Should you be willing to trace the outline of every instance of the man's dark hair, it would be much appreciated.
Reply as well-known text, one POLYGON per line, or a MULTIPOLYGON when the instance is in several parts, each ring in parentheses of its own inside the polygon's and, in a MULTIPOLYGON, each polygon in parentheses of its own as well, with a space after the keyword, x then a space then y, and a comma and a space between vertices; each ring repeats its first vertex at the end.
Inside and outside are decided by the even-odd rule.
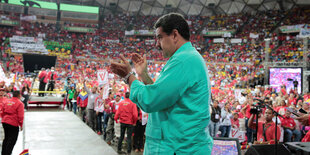
POLYGON ((158 19, 154 26, 155 29, 162 27, 163 32, 164 32, 168 35, 170 35, 172 33, 173 29, 176 29, 185 40, 189 40, 190 39, 190 35, 188 23, 187 22, 181 14, 175 13, 170 13, 165 15, 164 15, 158 19))
POLYGON ((20 95, 20 91, 13 91, 13 97, 19 97, 20 95))
POLYGON ((128 92, 125 93, 125 98, 129 98, 130 97, 130 93, 128 92))

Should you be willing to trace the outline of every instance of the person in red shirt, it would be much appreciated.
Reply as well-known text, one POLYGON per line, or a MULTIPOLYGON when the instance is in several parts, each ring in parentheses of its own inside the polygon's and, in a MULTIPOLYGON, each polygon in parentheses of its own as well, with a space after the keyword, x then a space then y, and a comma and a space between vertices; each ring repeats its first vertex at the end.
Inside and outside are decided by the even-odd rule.
POLYGON ((6 93, 4 88, 0 88, 0 115, 2 111, 2 107, 4 103, 5 101, 6 103, 7 98, 5 96, 6 93))
MULTIPOLYGON (((39 91, 45 91, 45 87, 47 82, 46 83, 45 79, 47 75, 46 70, 45 72, 45 68, 42 68, 40 73, 39 74, 38 78, 39 78, 40 83, 39 84, 39 91)), ((40 94, 38 95, 43 97, 44 95, 44 93, 38 93, 40 94)))
POLYGON ((115 100, 113 100, 107 105, 105 105, 105 108, 110 108, 111 112, 110 115, 107 115, 111 118, 108 120, 108 124, 106 130, 106 140, 108 145, 109 145, 113 144, 111 142, 115 136, 116 135, 116 131, 113 129, 115 129, 114 126, 115 122, 114 124, 114 117, 119 107, 119 102, 120 104, 121 100, 120 94, 116 94, 115 100))
POLYGON ((290 107, 290 105, 296 106, 297 102, 297 98, 296 100, 295 95, 294 93, 290 93, 290 95, 288 99, 288 103, 290 107))
POLYGON ((113 99, 114 101, 114 96, 113 92, 110 91, 109 94, 109 96, 106 100, 105 98, 104 113, 104 126, 103 124, 104 130, 104 137, 103 135, 104 140, 106 140, 106 136, 107 136, 106 130, 108 125, 109 119, 112 116, 110 116, 112 113, 112 108, 108 105, 110 104, 113 99))
POLYGON ((55 87, 55 82, 58 77, 56 71, 55 72, 54 67, 51 67, 51 71, 47 74, 47 78, 49 85, 48 83, 47 91, 53 91, 55 87))
POLYGON ((282 100, 281 103, 281 105, 277 107, 274 108, 276 112, 277 111, 280 115, 285 115, 286 109, 288 106, 286 104, 285 100, 282 100))
POLYGON ((232 128, 238 129, 240 127, 239 120, 239 116, 237 112, 236 111, 233 115, 233 118, 231 120, 231 124, 232 128))
POLYGON ((295 136, 293 141, 296 142, 300 141, 301 137, 301 133, 300 130, 296 129, 296 124, 293 118, 289 117, 291 116, 291 112, 288 111, 288 109, 285 113, 284 119, 281 120, 281 124, 284 129, 284 136, 285 142, 291 142, 292 140, 292 135, 296 135, 295 136))
POLYGON ((133 139, 134 139, 133 147, 135 151, 135 152, 139 152, 139 151, 143 152, 143 144, 144 146, 143 139, 145 131, 145 127, 146 126, 142 125, 142 113, 141 109, 137 107, 138 114, 138 118, 136 124, 136 126, 134 128, 134 135, 133 139))
POLYGON ((128 145, 127 149, 127 153, 130 154, 132 145, 131 144, 131 138, 133 130, 133 126, 135 126, 137 121, 138 115, 136 104, 135 104, 129 99, 130 93, 126 91, 125 98, 121 103, 120 101, 119 107, 116 113, 114 118, 117 123, 118 119, 120 120, 121 126, 121 133, 120 138, 118 142, 118 153, 122 153, 121 149, 122 145, 122 142, 124 138, 125 132, 127 129, 127 145, 128 145))
POLYGON ((252 97, 247 96, 247 100, 244 103, 246 106, 243 107, 241 111, 243 115, 246 118, 245 121, 246 132, 247 140, 248 143, 252 142, 252 135, 254 132, 254 130, 248 126, 249 119, 251 116, 250 110, 252 105, 253 105, 253 101, 252 97))
POLYGON ((13 94, 13 98, 11 99, 5 100, 7 101, 3 103, 1 114, 0 114, 2 118, 2 124, 4 129, 5 137, 2 144, 2 154, 6 155, 10 155, 11 154, 15 144, 16 143, 19 131, 19 126, 21 131, 23 130, 24 109, 24 104, 20 101, 20 97, 21 97, 20 91, 14 91, 13 94))
MULTIPOLYGON (((257 141, 254 142, 254 144, 274 144, 275 142, 275 132, 276 126, 272 119, 274 116, 274 115, 272 111, 273 110, 267 109, 265 111, 265 122, 260 122, 259 120, 258 124, 257 141)), ((254 115, 252 114, 249 120, 248 125, 250 128, 255 129, 256 127, 256 122, 254 122, 254 115)), ((277 126, 277 140, 281 139, 280 138, 281 133, 280 128, 281 127, 277 126)))
POLYGON ((84 123, 85 121, 86 123, 86 109, 88 102, 88 96, 87 92, 83 89, 81 89, 81 91, 78 96, 77 99, 77 104, 80 109, 80 115, 84 123))
POLYGON ((287 95, 286 86, 284 84, 282 87, 281 85, 281 90, 280 91, 282 92, 283 96, 286 96, 287 95))

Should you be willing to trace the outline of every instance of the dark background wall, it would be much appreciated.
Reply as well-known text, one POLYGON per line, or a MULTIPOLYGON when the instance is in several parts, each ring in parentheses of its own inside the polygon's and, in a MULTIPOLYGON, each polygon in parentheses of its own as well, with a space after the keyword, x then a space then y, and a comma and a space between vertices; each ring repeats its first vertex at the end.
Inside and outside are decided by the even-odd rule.
POLYGON ((54 56, 39 55, 31 54, 23 54, 24 68, 24 70, 26 73, 29 69, 29 72, 34 72, 34 70, 41 70, 41 68, 48 68, 55 67, 56 59, 58 57, 54 56))

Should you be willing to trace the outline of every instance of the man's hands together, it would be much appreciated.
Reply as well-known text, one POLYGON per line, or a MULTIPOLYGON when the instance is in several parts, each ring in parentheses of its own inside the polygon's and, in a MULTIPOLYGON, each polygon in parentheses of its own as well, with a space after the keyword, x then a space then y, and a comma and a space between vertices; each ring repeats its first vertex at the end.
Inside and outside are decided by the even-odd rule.
MULTIPOLYGON (((127 75, 132 71, 132 68, 130 64, 126 58, 121 54, 120 57, 121 62, 111 61, 111 71, 116 74, 122 78, 123 78, 127 75)), ((134 65, 136 72, 140 77, 144 75, 145 73, 147 76, 147 62, 145 54, 143 57, 140 55, 136 53, 132 53, 134 54, 131 54, 131 59, 134 65)))

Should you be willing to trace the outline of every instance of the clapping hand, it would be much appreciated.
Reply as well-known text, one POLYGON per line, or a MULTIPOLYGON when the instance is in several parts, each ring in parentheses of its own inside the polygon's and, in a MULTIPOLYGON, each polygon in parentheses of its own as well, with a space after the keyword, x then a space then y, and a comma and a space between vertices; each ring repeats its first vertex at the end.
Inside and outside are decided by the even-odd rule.
POLYGON ((143 57, 140 55, 136 53, 135 53, 133 54, 132 55, 132 61, 134 64, 136 72, 139 76, 143 75, 143 73, 147 73, 147 64, 146 55, 143 56, 143 57))
POLYGON ((309 114, 305 114, 301 116, 296 118, 296 120, 297 120, 302 123, 302 124, 306 126, 307 124, 308 126, 309 118, 309 114))
POLYGON ((123 62, 124 63, 121 63, 113 61, 111 63, 111 71, 119 76, 123 78, 127 75, 132 71, 132 69, 129 63, 123 55, 121 53, 120 58, 123 62))

